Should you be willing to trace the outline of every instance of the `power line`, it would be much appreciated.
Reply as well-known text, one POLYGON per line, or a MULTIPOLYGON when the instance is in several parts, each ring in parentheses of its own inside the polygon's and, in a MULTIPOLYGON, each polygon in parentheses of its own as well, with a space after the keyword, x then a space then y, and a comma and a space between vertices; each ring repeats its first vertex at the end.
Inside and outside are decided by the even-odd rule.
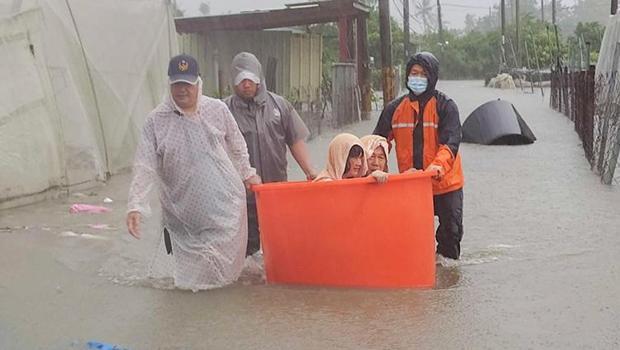
POLYGON ((470 5, 453 4, 449 3, 443 3, 442 6, 456 7, 460 8, 477 9, 483 9, 488 10, 488 6, 486 7, 470 5))
MULTIPOLYGON (((402 11, 398 6, 397 0, 393 0, 393 3, 396 9, 400 16, 399 18, 403 18, 404 16, 403 12, 402 11)), ((409 16, 410 20, 412 20, 418 24, 419 25, 423 25, 423 23, 421 23, 419 19, 410 14, 409 16)), ((406 1, 404 0, 400 0, 402 4, 402 1, 406 1)))

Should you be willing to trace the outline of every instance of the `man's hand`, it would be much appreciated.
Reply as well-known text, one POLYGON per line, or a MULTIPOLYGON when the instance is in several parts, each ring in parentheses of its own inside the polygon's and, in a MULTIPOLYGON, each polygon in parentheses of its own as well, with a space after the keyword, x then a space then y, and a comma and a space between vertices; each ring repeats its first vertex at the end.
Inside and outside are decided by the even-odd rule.
POLYGON ((305 141, 300 140, 293 144, 289 146, 292 155, 301 168, 304 172, 307 180, 311 181, 315 179, 318 174, 314 171, 310 161, 309 153, 305 141))
POLYGON ((428 171, 434 172, 437 174, 436 175, 432 177, 437 180, 441 180, 445 174, 445 173, 442 166, 436 164, 432 164, 425 170, 428 171))
POLYGON ((132 211, 127 214, 127 217, 126 222, 128 229, 129 233, 136 239, 140 239, 141 235, 140 230, 140 224, 141 216, 140 212, 136 211, 132 211))
POLYGON ((308 181, 312 181, 317 177, 317 173, 313 172, 315 171, 311 171, 307 173, 306 174, 306 178, 308 181))
POLYGON ((252 185, 257 185, 262 183, 262 182, 261 178, 257 175, 252 175, 252 176, 245 180, 244 183, 246 189, 250 190, 252 185))
POLYGON ((370 175, 375 178, 375 179, 379 184, 383 184, 387 183, 388 179, 388 173, 378 170, 374 170, 370 175))

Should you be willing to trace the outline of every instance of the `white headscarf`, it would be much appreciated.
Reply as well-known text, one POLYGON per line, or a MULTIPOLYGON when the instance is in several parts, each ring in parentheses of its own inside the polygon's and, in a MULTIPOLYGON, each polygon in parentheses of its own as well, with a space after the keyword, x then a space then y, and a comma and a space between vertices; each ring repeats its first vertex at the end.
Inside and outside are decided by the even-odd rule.
POLYGON ((169 104, 173 109, 182 113, 185 115, 191 116, 197 113, 198 108, 202 95, 203 81, 199 75, 197 82, 198 89, 197 90, 196 106, 196 110, 192 112, 188 112, 177 105, 173 98, 171 88, 172 90, 172 84, 169 84, 169 88, 167 94, 164 98, 164 103, 169 104))
POLYGON ((381 147, 385 153, 386 159, 386 164, 385 169, 381 170, 388 173, 388 168, 387 159, 389 152, 389 145, 386 138, 378 135, 368 135, 359 139, 364 146, 364 150, 366 154, 367 159, 371 157, 376 149, 376 148, 381 147))
MULTIPOLYGON (((328 151, 328 159, 325 171, 324 169, 316 178, 315 182, 319 181, 334 180, 342 179, 347 165, 347 159, 352 147, 356 145, 360 147, 364 150, 364 147, 357 136, 347 133, 342 133, 334 137, 334 138, 330 143, 328 151)), ((364 155, 362 165, 362 174, 366 174, 368 167, 366 158, 364 155)))

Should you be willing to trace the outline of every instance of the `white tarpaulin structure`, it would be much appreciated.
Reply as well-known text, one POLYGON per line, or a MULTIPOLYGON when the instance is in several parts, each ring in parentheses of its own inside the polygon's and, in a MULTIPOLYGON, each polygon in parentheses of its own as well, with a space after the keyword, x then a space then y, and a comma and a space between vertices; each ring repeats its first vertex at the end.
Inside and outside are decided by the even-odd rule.
POLYGON ((596 68, 595 108, 593 138, 593 148, 594 154, 593 169, 601 175, 602 183, 611 184, 620 180, 620 164, 619 160, 620 152, 620 117, 618 111, 618 106, 620 99, 620 15, 613 15, 609 20, 606 27, 596 68))
POLYGON ((176 34, 168 0, 0 0, 0 208, 32 201, 42 194, 79 185, 92 183, 131 166, 144 118, 161 100, 167 86, 166 68, 169 57, 177 53, 176 34))

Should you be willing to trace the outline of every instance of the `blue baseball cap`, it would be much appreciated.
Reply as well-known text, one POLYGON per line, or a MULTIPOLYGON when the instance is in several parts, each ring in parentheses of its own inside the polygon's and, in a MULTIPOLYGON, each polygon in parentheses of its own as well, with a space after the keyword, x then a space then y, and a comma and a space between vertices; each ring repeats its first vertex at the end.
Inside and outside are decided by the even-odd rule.
POLYGON ((171 85, 178 82, 185 82, 194 85, 198 82, 199 73, 199 69, 198 64, 195 58, 189 55, 185 54, 181 54, 171 58, 169 63, 168 70, 169 81, 171 85))

